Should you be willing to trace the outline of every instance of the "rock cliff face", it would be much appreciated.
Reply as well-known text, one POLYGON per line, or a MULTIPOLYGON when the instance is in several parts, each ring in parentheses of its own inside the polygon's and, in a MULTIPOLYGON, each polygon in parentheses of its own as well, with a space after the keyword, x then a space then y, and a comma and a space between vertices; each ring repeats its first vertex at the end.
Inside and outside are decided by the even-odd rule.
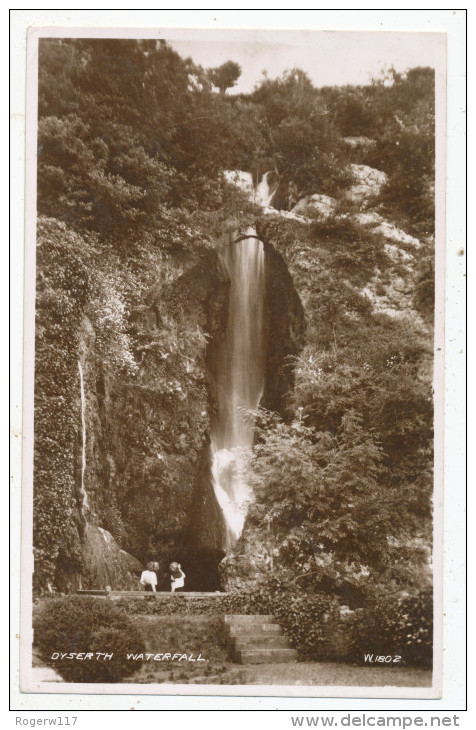
MULTIPOLYGON (((50 377, 52 359, 46 343, 37 349, 41 389, 53 391, 58 414, 48 415, 52 400, 41 402, 37 421, 45 420, 44 441, 50 443, 53 424, 66 423, 71 448, 65 449, 62 433, 56 435, 55 459, 65 464, 72 485, 64 483, 57 521, 62 531, 51 554, 55 587, 61 590, 88 587, 136 588, 141 565, 153 559, 162 565, 159 587, 169 589, 166 567, 172 559, 180 560, 187 574, 188 588, 213 590, 219 587, 218 565, 224 555, 222 550, 224 525, 211 480, 210 430, 216 410, 216 356, 226 332, 230 280, 215 249, 170 257, 168 276, 161 275, 145 295, 140 292, 127 315, 128 336, 134 345, 129 357, 134 366, 127 371, 113 357, 104 357, 104 327, 98 326, 98 315, 91 303, 87 272, 89 264, 79 269, 75 258, 67 261, 64 254, 81 247, 79 238, 69 239, 64 228, 48 222, 44 230, 52 249, 39 249, 50 258, 45 271, 53 281, 58 260, 67 262, 67 273, 77 281, 79 303, 62 329, 61 353, 67 352, 67 358, 53 360, 59 376, 50 377), (84 393, 80 394, 80 367, 84 393)), ((358 193, 361 212, 337 213, 335 200, 317 193, 299 202, 292 213, 265 207, 254 225, 265 249, 265 380, 261 406, 288 418, 289 397, 294 387, 294 363, 305 343, 306 320, 321 293, 309 291, 309 277, 327 277, 326 268, 334 253, 327 243, 327 235, 336 236, 335 246, 342 247, 338 234, 324 228, 321 242, 316 225, 349 220, 357 237, 380 236, 391 280, 384 284, 378 268, 362 292, 375 311, 398 316, 407 310, 416 318, 401 292, 407 278, 412 277, 420 242, 389 224, 378 211, 368 206, 385 179, 378 171, 354 164, 355 186, 351 190, 353 200, 358 193)), ((54 283, 59 317, 63 316, 64 301, 71 297, 69 280, 63 276, 54 283)), ((49 299, 44 306, 38 305, 38 329, 54 307, 49 299)), ((62 474, 61 468, 53 465, 51 474, 62 474)), ((52 331, 59 325, 46 323, 52 331)), ((45 484, 52 481, 45 472, 45 484)), ((48 583, 39 576, 39 585, 48 583)))
MULTIPOLYGON (((228 313, 229 278, 214 249, 193 260, 187 269, 181 261, 179 272, 170 283, 156 282, 129 315, 136 345, 137 370, 128 376, 115 371, 101 356, 95 324, 85 312, 79 322, 77 353, 82 372, 84 429, 81 429, 81 410, 79 382, 75 399, 76 440, 75 461, 75 505, 77 540, 82 552, 73 570, 66 555, 57 565, 56 587, 61 590, 84 588, 136 588, 142 564, 155 559, 162 565, 159 588, 169 589, 165 566, 173 559, 179 559, 186 570, 188 589, 217 589, 219 584, 218 564, 224 555, 222 550, 224 523, 211 483, 210 426, 216 407, 215 353, 224 335, 228 313)), ((283 257, 266 242, 266 381, 261 405, 285 415, 287 396, 293 386, 293 357, 303 345, 304 313, 283 257)))
POLYGON ((110 371, 97 355, 94 329, 87 317, 83 317, 79 341, 79 349, 84 373, 86 400, 86 465, 83 485, 88 500, 83 506, 86 528, 83 540, 83 584, 98 586, 107 579, 112 588, 123 587, 128 581, 119 562, 108 572, 104 567, 104 550, 116 542, 144 563, 153 558, 164 564, 184 544, 197 484, 197 473, 209 423, 209 402, 205 357, 206 343, 221 331, 225 309, 227 282, 213 251, 166 287, 155 285, 132 313, 138 350, 139 367, 134 377, 124 378, 110 371), (189 377, 186 381, 173 361, 179 358, 185 361, 189 377))
POLYGON ((264 240, 266 260, 266 328, 267 350, 264 393, 262 399, 262 406, 286 417, 287 399, 294 385, 294 366, 293 359, 304 345, 305 325, 304 310, 283 257, 270 243, 264 240))

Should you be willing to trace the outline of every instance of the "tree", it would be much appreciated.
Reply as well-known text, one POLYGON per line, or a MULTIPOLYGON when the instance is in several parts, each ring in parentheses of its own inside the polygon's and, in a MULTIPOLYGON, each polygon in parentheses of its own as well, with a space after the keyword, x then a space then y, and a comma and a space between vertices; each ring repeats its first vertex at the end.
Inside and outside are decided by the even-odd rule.
MULTIPOLYGON (((40 44, 39 81, 39 101, 38 208, 43 215, 53 215, 77 228, 85 228, 116 236, 122 232, 137 236, 139 228, 147 226, 153 230, 162 219, 170 220, 170 208, 202 209, 220 204, 219 172, 227 167, 234 129, 224 95, 213 94, 206 73, 189 59, 183 59, 164 42, 114 39, 44 40, 40 44)), ((215 70, 223 91, 234 83, 241 69, 231 62, 215 70)))
MULTIPOLYGON (((333 193, 346 178, 346 163, 342 153, 343 149, 337 132, 329 118, 327 109, 318 92, 307 75, 301 69, 292 69, 279 78, 271 80, 266 77, 252 95, 252 99, 258 107, 258 118, 265 144, 259 153, 263 157, 261 164, 266 164, 268 169, 273 169, 281 181, 281 190, 286 190, 290 182, 295 183, 301 196, 309 193, 322 192, 333 193)), ((279 195, 275 202, 279 204, 279 195)))
POLYGON ((334 582, 354 578, 364 570, 377 576, 392 562, 398 559, 396 544, 407 537, 404 520, 395 518, 394 512, 404 509, 401 494, 389 492, 383 479, 382 450, 373 434, 365 429, 357 413, 351 410, 346 413, 336 434, 310 429, 298 420, 288 425, 279 421, 261 433, 251 460, 250 477, 256 500, 249 513, 250 527, 268 525, 283 568, 305 573, 311 570, 334 582))
POLYGON ((410 70, 405 74, 392 73, 393 83, 388 86, 383 82, 374 82, 373 104, 379 127, 378 140, 369 157, 368 164, 388 173, 388 184, 382 191, 382 202, 390 213, 410 232, 418 236, 431 236, 434 231, 435 113, 435 74, 432 68, 418 67, 410 70))
POLYGON ((218 67, 209 69, 208 73, 210 80, 214 86, 220 90, 220 93, 225 94, 226 90, 236 85, 237 81, 241 74, 242 70, 239 64, 230 60, 218 67))

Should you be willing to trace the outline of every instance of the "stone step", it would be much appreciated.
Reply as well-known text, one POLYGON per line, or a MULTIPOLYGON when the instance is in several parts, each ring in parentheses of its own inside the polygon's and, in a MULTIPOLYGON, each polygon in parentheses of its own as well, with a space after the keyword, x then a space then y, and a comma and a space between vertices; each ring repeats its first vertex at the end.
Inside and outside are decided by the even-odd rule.
POLYGON ((232 615, 225 615, 224 619, 226 624, 238 624, 261 623, 274 623, 274 617, 270 615, 243 615, 236 614, 232 615))
POLYGON ((298 652, 292 648, 289 640, 275 620, 272 615, 236 615, 228 615, 224 617, 225 641, 228 646, 230 654, 234 661, 245 664, 293 662, 298 660, 298 652))
POLYGON ((293 662, 297 661, 298 655, 296 650, 291 648, 268 648, 266 649, 254 649, 238 650, 236 653, 236 660, 243 664, 257 664, 274 663, 293 662))
POLYGON ((253 637, 265 635, 282 635, 282 631, 280 626, 276 624, 252 624, 248 625, 230 625, 226 627, 226 632, 229 637, 253 637))
POLYGON ((271 635, 269 636, 256 635, 244 637, 242 636, 233 637, 230 642, 235 650, 255 649, 272 648, 292 648, 290 641, 285 635, 271 635))

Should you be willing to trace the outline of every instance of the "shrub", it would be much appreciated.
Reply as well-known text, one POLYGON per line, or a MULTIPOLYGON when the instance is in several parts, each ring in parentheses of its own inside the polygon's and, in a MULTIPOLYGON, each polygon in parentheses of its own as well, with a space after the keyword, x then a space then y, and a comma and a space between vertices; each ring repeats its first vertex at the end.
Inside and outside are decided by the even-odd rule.
POLYGON ((348 661, 362 663, 364 654, 370 653, 402 656, 402 664, 432 668, 433 614, 432 588, 425 588, 415 595, 401 595, 398 599, 394 595, 372 592, 362 610, 340 615, 341 598, 319 592, 302 592, 297 586, 274 581, 268 585, 268 607, 291 639, 302 659, 348 661))
POLYGON ((204 599, 186 599, 179 597, 149 600, 131 598, 119 600, 117 604, 125 613, 132 615, 196 615, 237 613, 242 614, 272 614, 289 637, 303 660, 362 662, 366 653, 400 655, 404 665, 432 668, 432 641, 433 625, 431 588, 426 588, 416 595, 410 596, 404 595, 397 599, 392 595, 381 593, 374 588, 364 600, 362 609, 341 615, 342 597, 318 590, 306 591, 295 584, 281 581, 276 578, 264 578, 251 587, 204 599))
POLYGON ((392 595, 372 596, 372 604, 365 612, 365 625, 358 648, 360 653, 396 654, 401 655, 403 663, 431 668, 432 664, 433 620, 433 610, 432 589, 428 587, 421 590, 418 594, 411 596, 401 596, 397 599, 392 595))
MULTIPOLYGON (((338 636, 336 631, 328 631, 327 622, 338 615, 338 602, 335 597, 317 593, 315 594, 283 593, 283 594, 274 611, 275 616, 292 641, 302 659, 318 660, 340 658, 335 656, 334 645, 334 639, 338 636)), ((337 652, 342 655, 342 650, 337 652)), ((333 623, 338 623, 336 619, 333 623)))
POLYGON ((206 598, 194 598, 169 595, 165 597, 156 597, 152 599, 132 598, 121 598, 115 602, 116 606, 129 615, 155 615, 159 616, 190 615, 215 615, 235 613, 240 614, 265 614, 270 612, 270 599, 265 590, 258 588, 238 591, 206 598))
POLYGON ((139 667, 140 663, 127 660, 127 653, 142 653, 146 650, 143 637, 134 624, 124 613, 105 600, 82 596, 68 596, 45 601, 40 608, 34 623, 35 635, 35 643, 39 648, 42 659, 56 670, 67 682, 117 682, 130 675, 139 667), (55 652, 67 654, 74 652, 92 652, 95 656, 91 659, 51 659, 55 652), (108 660, 96 657, 96 652, 112 653, 112 659, 108 660))

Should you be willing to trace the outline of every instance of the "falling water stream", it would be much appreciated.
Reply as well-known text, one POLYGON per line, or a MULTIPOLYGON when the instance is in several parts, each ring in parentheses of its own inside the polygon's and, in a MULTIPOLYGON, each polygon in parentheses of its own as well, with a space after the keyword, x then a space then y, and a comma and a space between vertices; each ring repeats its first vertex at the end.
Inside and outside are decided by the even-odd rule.
POLYGON ((258 408, 264 385, 264 248, 253 230, 248 230, 248 237, 240 237, 224 246, 220 256, 230 278, 229 312, 225 339, 218 356, 217 371, 217 396, 218 413, 211 437, 212 459, 212 475, 215 494, 224 516, 227 531, 226 548, 239 537, 243 528, 247 507, 252 495, 244 474, 243 453, 251 448, 253 439, 253 418, 251 412, 258 408))
POLYGON ((272 185, 270 183, 271 172, 267 171, 262 177, 255 189, 254 194, 255 201, 263 207, 266 208, 270 206, 277 189, 277 182, 272 185))
MULTIPOLYGON (((258 408, 264 387, 265 353, 264 323, 265 291, 265 256, 263 243, 259 240, 254 229, 249 228, 244 235, 233 234, 219 252, 230 279, 229 308, 225 337, 218 354, 216 374, 217 388, 217 415, 211 435, 212 465, 212 478, 216 498, 222 510, 226 527, 226 550, 242 533, 248 505, 252 499, 252 492, 247 480, 244 465, 246 452, 251 449, 253 442, 254 412, 258 408)), ((263 205, 269 205, 273 196, 268 183, 268 175, 265 175, 255 191, 255 199, 263 205)))
POLYGON ((86 432, 85 409, 85 401, 84 380, 81 362, 78 359, 78 366, 80 381, 81 411, 82 437, 82 455, 81 478, 81 493, 83 498, 82 507, 83 516, 89 508, 88 498, 84 483, 84 479, 86 467, 86 432))

